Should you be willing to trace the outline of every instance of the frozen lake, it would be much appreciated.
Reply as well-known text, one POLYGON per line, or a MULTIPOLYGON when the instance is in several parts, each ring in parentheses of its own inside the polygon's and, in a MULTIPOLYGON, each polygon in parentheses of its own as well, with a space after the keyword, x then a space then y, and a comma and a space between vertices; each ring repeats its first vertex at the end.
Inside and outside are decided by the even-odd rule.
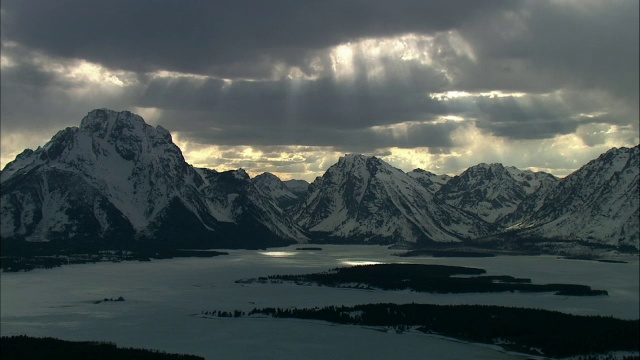
POLYGON ((607 315, 627 319, 639 319, 639 265, 637 260, 628 264, 558 259, 554 256, 502 256, 491 258, 436 258, 426 257, 404 258, 393 256, 397 251, 378 246, 354 246, 322 245, 323 251, 295 251, 297 246, 264 251, 228 250, 230 255, 211 258, 188 258, 142 262, 103 263, 65 266, 53 269, 1 274, 1 335, 50 336, 70 340, 97 340, 114 342, 120 346, 140 347, 200 355, 210 359, 356 359, 414 358, 420 356, 443 359, 518 359, 529 358, 484 345, 470 344, 419 333, 396 334, 358 326, 341 326, 320 322, 285 319, 245 318, 204 318, 199 315, 203 310, 250 310, 255 307, 305 307, 386 302, 449 304, 488 304, 539 308, 583 315, 607 315), (495 294, 425 294, 406 291, 388 292, 277 284, 236 284, 234 280, 277 274, 297 274, 323 271, 334 267, 381 262, 457 265, 483 268, 491 275, 508 275, 531 278, 534 283, 570 283, 587 285, 610 293, 605 297, 575 297, 557 296, 550 293, 528 294, 511 293, 495 294), (127 301, 94 303, 95 301, 120 296, 127 301))

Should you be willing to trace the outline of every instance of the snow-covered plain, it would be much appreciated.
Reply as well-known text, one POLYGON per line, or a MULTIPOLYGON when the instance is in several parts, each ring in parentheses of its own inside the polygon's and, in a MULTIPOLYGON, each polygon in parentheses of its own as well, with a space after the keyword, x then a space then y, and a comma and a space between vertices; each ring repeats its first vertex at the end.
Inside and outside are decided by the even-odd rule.
POLYGON ((49 336, 71 340, 97 340, 114 342, 120 346, 152 348, 172 352, 196 354, 211 359, 376 359, 428 357, 442 359, 520 359, 532 357, 505 352, 496 347, 465 343, 436 336, 417 333, 398 334, 365 327, 335 325, 316 321, 258 318, 207 318, 200 315, 203 310, 250 310, 255 307, 308 307, 330 305, 351 305, 376 302, 455 304, 489 304, 547 309, 582 315, 607 315, 628 319, 639 319, 639 262, 609 263, 558 259, 552 256, 501 256, 493 258, 436 258, 426 257, 404 258, 393 256, 396 251, 379 246, 352 246, 322 245, 323 251, 297 251, 295 246, 263 251, 229 250, 230 255, 211 258, 188 258, 142 262, 103 263, 66 266, 54 269, 1 274, 1 335, 27 334, 34 336, 49 336), (571 283, 587 285, 610 292, 608 297, 566 297, 549 294, 521 294, 517 293, 436 295, 403 291, 389 292, 278 284, 239 284, 235 280, 277 274, 299 274, 326 270, 335 267, 380 262, 402 262, 469 266, 484 268, 490 274, 532 278, 533 283, 571 283), (93 302, 123 296, 125 302, 93 302))

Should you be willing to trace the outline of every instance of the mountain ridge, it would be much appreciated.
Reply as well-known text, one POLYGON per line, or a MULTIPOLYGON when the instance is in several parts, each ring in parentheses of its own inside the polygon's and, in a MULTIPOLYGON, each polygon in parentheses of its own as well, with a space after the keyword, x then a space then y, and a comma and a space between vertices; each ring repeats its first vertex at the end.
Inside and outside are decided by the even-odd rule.
POLYGON ((435 203, 431 195, 423 185, 405 173, 375 157, 350 154, 342 157, 324 173, 320 181, 315 181, 309 186, 312 190, 296 215, 297 223, 311 232, 329 233, 333 238, 358 238, 368 242, 373 240, 387 243, 404 242, 459 242, 464 239, 481 235, 489 232, 489 225, 455 209, 435 203))
POLYGON ((265 173, 252 178, 242 169, 221 172, 187 165, 180 149, 173 143, 170 132, 160 126, 151 127, 139 115, 98 108, 82 119, 80 126, 63 129, 42 147, 22 152, 0 172, 2 241, 57 242, 66 244, 89 243, 99 247, 126 247, 142 243, 176 247, 266 247, 297 242, 376 243, 427 246, 431 244, 475 244, 474 240, 501 237, 516 247, 520 238, 544 241, 576 241, 600 246, 638 248, 638 148, 613 148, 561 180, 548 173, 519 169, 498 164, 478 164, 455 176, 437 175, 421 169, 405 172, 375 157, 353 154, 343 156, 310 184, 301 180, 282 181, 273 174, 265 173))
POLYGON ((601 155, 566 177, 555 187, 546 192, 541 207, 525 218, 517 227, 525 229, 522 233, 532 236, 541 236, 547 238, 569 238, 601 244, 638 247, 638 238, 640 238, 639 190, 640 146, 629 148, 614 148, 601 155))
POLYGON ((514 167, 506 167, 501 164, 488 164, 482 163, 466 169, 461 175, 453 177, 439 188, 435 195, 438 200, 470 212, 491 223, 503 223, 503 218, 513 213, 521 202, 528 196, 537 191, 540 187, 545 188, 553 185, 558 179, 550 174, 542 172, 535 172, 528 170, 520 170, 514 167))

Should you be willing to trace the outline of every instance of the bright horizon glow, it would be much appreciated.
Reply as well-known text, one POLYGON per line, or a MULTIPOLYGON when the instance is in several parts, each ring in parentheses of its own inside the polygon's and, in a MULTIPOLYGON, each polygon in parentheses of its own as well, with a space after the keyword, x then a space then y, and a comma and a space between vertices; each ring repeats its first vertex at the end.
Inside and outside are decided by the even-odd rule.
MULTIPOLYGON (((516 144, 504 139, 483 133, 472 124, 456 131, 453 137, 454 147, 442 153, 432 153, 433 149, 425 148, 406 149, 394 147, 385 149, 384 154, 372 153, 364 153, 368 156, 376 156, 405 172, 419 168, 436 174, 453 176, 458 175, 469 167, 482 163, 501 163, 506 166, 514 166, 522 170, 542 171, 550 173, 558 177, 566 176, 613 147, 618 147, 616 135, 623 127, 609 126, 599 128, 589 124, 580 127, 578 134, 567 134, 540 142, 533 140, 521 141, 516 144), (610 136, 609 140, 599 145, 587 146, 581 136, 610 136), (552 164, 535 154, 555 152, 559 157, 552 164), (518 162, 510 161, 514 146, 518 148, 522 155, 518 158, 518 162)), ((327 169, 338 161, 339 157, 344 156, 345 152, 330 147, 310 146, 278 146, 276 152, 265 152, 258 147, 246 146, 222 146, 198 144, 185 140, 178 132, 172 132, 173 141, 181 150, 187 163, 196 167, 213 169, 217 171, 237 170, 242 167, 252 178, 266 171, 273 174, 284 180, 300 179, 311 182, 318 176, 322 176, 327 169)), ((2 169, 26 148, 34 149, 45 144, 50 139, 40 133, 41 137, 34 137, 33 133, 26 132, 3 135, 2 148, 0 159, 2 169)), ((151 108, 137 109, 139 113, 155 113, 161 110, 151 108)), ((395 129, 397 136, 402 136, 404 130, 395 129)), ((52 130, 50 137, 57 132, 52 130)))

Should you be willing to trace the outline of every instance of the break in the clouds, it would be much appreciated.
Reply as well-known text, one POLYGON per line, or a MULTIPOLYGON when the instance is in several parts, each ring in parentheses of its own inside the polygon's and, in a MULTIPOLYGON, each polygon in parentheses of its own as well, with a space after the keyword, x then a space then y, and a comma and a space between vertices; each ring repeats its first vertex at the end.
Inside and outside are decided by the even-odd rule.
POLYGON ((343 153, 356 152, 380 156, 406 171, 419 167, 439 173, 456 173, 479 162, 496 162, 565 175, 612 146, 633 146, 639 142, 638 129, 638 1, 345 1, 193 1, 171 2, 123 1, 46 1, 4 0, 1 6, 2 166, 25 148, 41 145, 60 128, 76 125, 90 109, 105 107, 139 113, 147 122, 167 127, 191 164, 222 169, 244 167, 254 176, 267 170, 287 178, 314 179, 343 153))

